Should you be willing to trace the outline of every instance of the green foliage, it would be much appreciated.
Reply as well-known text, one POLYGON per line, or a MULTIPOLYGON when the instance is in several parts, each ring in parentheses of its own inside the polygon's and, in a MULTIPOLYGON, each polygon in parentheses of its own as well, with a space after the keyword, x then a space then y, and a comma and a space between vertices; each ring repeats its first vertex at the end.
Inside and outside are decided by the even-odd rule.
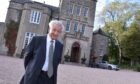
POLYGON ((109 59, 107 55, 104 55, 103 58, 104 61, 109 61, 109 59))
POLYGON ((138 8, 139 7, 138 4, 135 3, 125 2, 116 1, 114 2, 109 3, 106 7, 105 6, 101 14, 102 18, 101 20, 103 20, 105 24, 105 25, 104 27, 106 32, 110 32, 108 31, 112 30, 118 34, 119 36, 122 32, 123 34, 123 31, 127 30, 128 24, 133 18, 133 17, 137 11, 136 11, 138 8))
POLYGON ((5 33, 4 36, 4 37, 6 41, 6 43, 5 43, 8 49, 8 50, 7 54, 11 56, 14 54, 16 47, 15 45, 18 31, 19 23, 16 22, 11 20, 10 22, 6 24, 7 28, 5 33))
POLYGON ((140 65, 137 65, 135 68, 136 71, 140 72, 140 65))
POLYGON ((129 29, 127 30, 129 31, 125 31, 122 36, 121 39, 121 44, 123 52, 123 55, 130 58, 131 60, 135 60, 140 59, 140 36, 139 38, 140 34, 140 28, 137 28, 136 24, 134 22, 129 29))
POLYGON ((122 69, 127 69, 136 71, 140 72, 140 65, 139 64, 134 66, 131 66, 127 64, 121 64, 119 67, 122 69))
POLYGON ((140 21, 140 17, 139 13, 140 15, 140 11, 139 9, 136 13, 136 20, 139 21, 140 21))
POLYGON ((134 68, 127 64, 122 64, 118 66, 122 69, 131 69, 132 70, 134 68))
MULTIPOLYGON (((131 58, 131 60, 134 56, 134 58, 138 57, 138 53, 140 55, 138 52, 140 52, 138 47, 140 46, 139 39, 140 34, 136 33, 140 31, 137 29, 136 28, 137 26, 133 24, 131 24, 129 23, 134 21, 134 17, 137 13, 137 15, 138 18, 139 16, 137 9, 139 9, 139 4, 130 2, 128 1, 123 1, 123 2, 118 0, 110 3, 104 7, 101 14, 102 18, 101 20, 104 21, 104 25, 105 24, 103 28, 106 33, 110 36, 109 55, 109 59, 112 60, 114 61, 112 62, 121 62, 121 60, 122 56, 126 56, 127 58, 131 58), (113 60, 114 59, 116 60, 113 60)), ((140 18, 136 19, 138 20, 140 18)))
POLYGON ((113 44, 109 46, 109 55, 108 53, 109 57, 109 61, 112 63, 113 63, 117 64, 119 59, 118 55, 119 57, 118 52, 119 54, 118 47, 112 43, 113 44))

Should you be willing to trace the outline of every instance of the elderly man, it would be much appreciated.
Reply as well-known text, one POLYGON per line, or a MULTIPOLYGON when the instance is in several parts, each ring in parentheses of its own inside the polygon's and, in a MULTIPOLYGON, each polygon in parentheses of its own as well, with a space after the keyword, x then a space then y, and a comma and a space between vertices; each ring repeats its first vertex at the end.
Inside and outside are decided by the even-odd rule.
POLYGON ((61 59, 62 52, 63 48, 63 46, 57 39, 62 31, 63 25, 60 21, 54 20, 52 20, 49 24, 49 34, 48 32, 47 36, 37 36, 33 37, 32 41, 31 41, 26 50, 25 56, 25 60, 24 64, 25 68, 25 74, 20 82, 20 84, 56 84, 57 80, 57 72, 58 64, 60 63, 61 59))

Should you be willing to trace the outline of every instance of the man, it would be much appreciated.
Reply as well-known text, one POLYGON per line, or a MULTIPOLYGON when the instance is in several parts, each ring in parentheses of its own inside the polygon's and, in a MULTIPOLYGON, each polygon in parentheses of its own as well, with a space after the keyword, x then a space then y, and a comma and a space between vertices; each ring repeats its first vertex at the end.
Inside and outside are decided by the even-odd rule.
POLYGON ((56 84, 57 80, 57 72, 58 64, 60 63, 61 59, 62 52, 63 48, 63 46, 57 39, 61 33, 63 26, 63 25, 60 21, 54 20, 52 20, 49 24, 49 34, 48 32, 47 36, 37 36, 33 37, 32 41, 30 43, 27 48, 25 55, 25 60, 24 64, 25 68, 25 74, 20 82, 20 84, 56 84))

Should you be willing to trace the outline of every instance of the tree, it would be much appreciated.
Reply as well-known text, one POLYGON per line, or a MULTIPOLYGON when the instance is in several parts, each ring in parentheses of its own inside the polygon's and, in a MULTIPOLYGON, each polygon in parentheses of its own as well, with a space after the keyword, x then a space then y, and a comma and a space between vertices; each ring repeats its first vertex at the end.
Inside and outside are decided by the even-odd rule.
POLYGON ((135 14, 139 6, 137 3, 134 3, 127 1, 128 2, 124 1, 125 2, 119 1, 117 1, 109 3, 107 6, 105 6, 101 13, 102 19, 101 19, 104 23, 104 31, 110 35, 111 32, 112 36, 109 36, 115 41, 113 41, 114 43, 117 47, 119 51, 119 64, 121 63, 122 53, 122 48, 120 44, 121 40, 120 37, 122 36, 123 32, 127 31, 128 27, 129 27, 131 22, 133 21, 134 17, 135 14))
POLYGON ((140 34, 140 10, 138 10, 135 15, 135 19, 128 30, 129 31, 124 32, 121 39, 122 39, 121 42, 122 40, 121 45, 123 46, 123 50, 124 56, 130 59, 131 61, 131 66, 137 63, 139 63, 140 65, 140 46, 139 48, 140 44, 140 36, 139 38, 140 34))
POLYGON ((6 30, 5 34, 4 35, 6 41, 5 45, 6 45, 8 49, 7 54, 11 56, 14 54, 16 47, 15 45, 18 31, 19 23, 16 22, 12 20, 10 22, 6 24, 7 29, 6 30))
POLYGON ((140 63, 139 60, 140 62, 140 36, 139 38, 140 34, 140 26, 138 29, 136 22, 134 22, 128 30, 129 31, 124 32, 121 38, 122 40, 121 41, 121 45, 123 48, 123 52, 124 56, 130 59, 131 61, 131 66, 134 64, 138 63, 136 62, 140 63))
MULTIPOLYGON (((110 35, 108 49, 108 53, 109 51, 108 57, 109 55, 109 61, 113 63, 117 64, 119 59, 118 58, 119 55, 118 54, 119 52, 118 47, 115 43, 114 41, 115 41, 112 36, 113 35, 110 35)), ((111 32, 110 34, 112 34, 111 32)))
POLYGON ((135 15, 135 20, 138 27, 140 26, 140 10, 138 10, 135 15))

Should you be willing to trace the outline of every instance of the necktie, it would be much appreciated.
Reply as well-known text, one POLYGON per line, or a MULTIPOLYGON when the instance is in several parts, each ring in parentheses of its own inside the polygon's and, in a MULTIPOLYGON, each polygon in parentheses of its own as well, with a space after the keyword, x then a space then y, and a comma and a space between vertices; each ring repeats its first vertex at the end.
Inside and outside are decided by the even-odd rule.
POLYGON ((49 58, 48 71, 48 77, 52 77, 53 73, 53 50, 54 52, 53 47, 53 40, 51 40, 51 44, 49 48, 49 58))

